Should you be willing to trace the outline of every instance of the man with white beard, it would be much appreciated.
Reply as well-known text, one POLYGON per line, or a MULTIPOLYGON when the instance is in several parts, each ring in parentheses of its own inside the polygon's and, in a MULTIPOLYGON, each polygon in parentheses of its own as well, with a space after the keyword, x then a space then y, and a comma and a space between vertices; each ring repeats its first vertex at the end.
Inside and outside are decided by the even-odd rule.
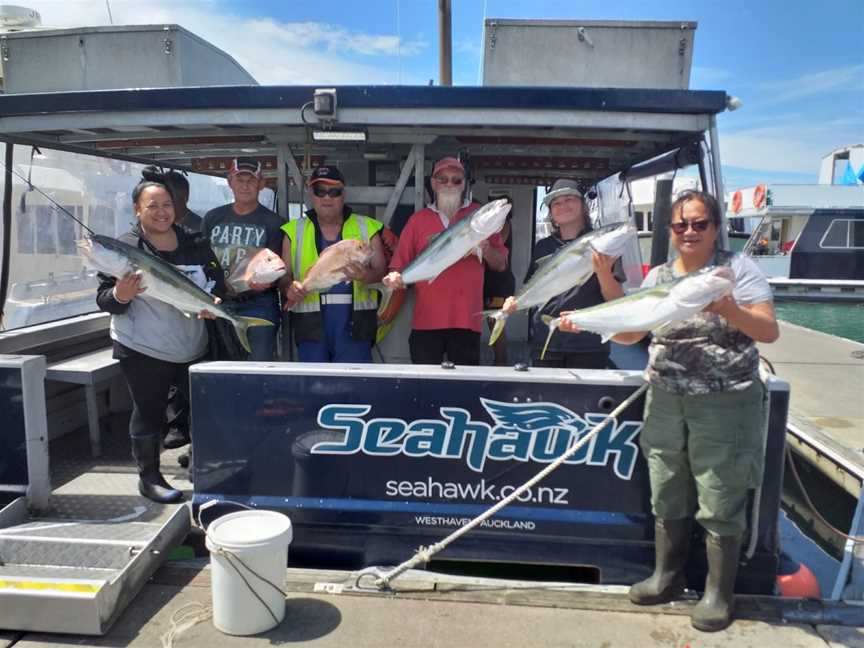
MULTIPOLYGON (((479 365, 480 337, 482 327, 484 265, 498 272, 506 269, 508 252, 499 234, 494 234, 480 244, 483 259, 482 263, 473 251, 432 280, 415 283, 416 296, 409 345, 412 362, 416 364, 441 364, 445 359, 460 365, 479 365)), ((475 211, 480 206, 465 199, 465 169, 456 157, 445 157, 434 165, 431 181, 435 202, 411 216, 401 234, 397 248, 390 263, 391 272, 382 280, 388 288, 397 289, 404 287, 400 273, 426 248, 432 238, 475 211)))

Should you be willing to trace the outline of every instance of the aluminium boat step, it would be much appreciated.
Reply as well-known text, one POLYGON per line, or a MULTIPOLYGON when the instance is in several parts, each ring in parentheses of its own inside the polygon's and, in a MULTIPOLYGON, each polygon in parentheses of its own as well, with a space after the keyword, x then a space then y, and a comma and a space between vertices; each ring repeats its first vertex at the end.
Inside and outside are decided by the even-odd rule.
POLYGON ((138 593, 172 548, 180 543, 189 531, 189 515, 186 506, 176 506, 166 521, 160 523, 87 521, 63 519, 27 518, 23 500, 17 500, 0 512, 0 628, 11 630, 97 635, 105 634, 113 622, 138 593))

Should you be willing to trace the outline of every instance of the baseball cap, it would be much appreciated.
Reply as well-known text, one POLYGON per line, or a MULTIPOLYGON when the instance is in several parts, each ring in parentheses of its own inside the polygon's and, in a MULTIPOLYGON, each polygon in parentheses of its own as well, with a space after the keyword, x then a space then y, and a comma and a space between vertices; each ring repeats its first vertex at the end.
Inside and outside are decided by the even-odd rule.
POLYGON ((339 183, 344 185, 345 183, 343 176, 337 167, 328 165, 321 165, 314 169, 309 179, 308 184, 310 187, 319 182, 327 184, 335 184, 339 183))
POLYGON ((455 157, 450 157, 445 157, 439 160, 434 166, 432 172, 432 176, 437 175, 439 171, 449 168, 460 170, 464 175, 464 167, 460 161, 455 157))
POLYGON ((573 179, 562 178, 555 181, 550 191, 542 199, 547 208, 557 198, 568 195, 583 197, 582 193, 579 189, 578 183, 573 179))
POLYGON ((249 173, 259 178, 263 177, 262 167, 261 163, 257 159, 248 157, 237 157, 232 161, 232 165, 229 171, 229 176, 234 176, 243 173, 249 173))

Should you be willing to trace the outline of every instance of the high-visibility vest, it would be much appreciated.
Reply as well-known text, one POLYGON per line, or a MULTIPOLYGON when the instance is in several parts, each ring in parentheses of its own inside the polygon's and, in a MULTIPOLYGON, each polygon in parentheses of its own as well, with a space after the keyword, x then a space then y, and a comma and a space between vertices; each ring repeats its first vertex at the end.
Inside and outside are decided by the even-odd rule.
MULTIPOLYGON (((304 217, 284 224, 282 228, 290 240, 293 278, 300 282, 319 257, 316 243, 315 226, 311 219, 304 217)), ((298 320, 299 339, 320 339, 323 334, 323 323, 320 318, 321 301, 319 292, 312 292, 292 308, 292 318, 298 320)), ((378 293, 374 290, 370 290, 362 281, 352 281, 352 306, 355 321, 377 317, 378 293)), ((383 223, 368 217, 352 213, 343 222, 341 238, 368 241, 383 228, 383 223)), ((370 335, 365 332, 356 339, 365 339, 370 335)), ((374 326, 373 324, 372 337, 374 339, 374 326)))

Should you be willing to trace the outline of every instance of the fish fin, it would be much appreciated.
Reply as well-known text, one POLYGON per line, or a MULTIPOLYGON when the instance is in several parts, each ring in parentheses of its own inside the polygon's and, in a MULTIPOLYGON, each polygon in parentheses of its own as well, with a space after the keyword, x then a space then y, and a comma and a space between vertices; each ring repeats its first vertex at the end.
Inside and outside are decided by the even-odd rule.
POLYGON ((496 320, 495 324, 491 333, 490 332, 489 346, 493 346, 503 331, 507 319, 509 315, 502 310, 499 310, 490 316, 496 320))
POLYGON ((604 344, 610 340, 615 334, 616 333, 604 333, 602 334, 601 335, 601 343, 604 344))
POLYGON ((256 326, 274 326, 273 322, 262 318, 242 316, 238 316, 231 322, 233 323, 240 342, 244 349, 251 354, 251 346, 248 339, 248 328, 256 326))
POLYGON ((483 254, 482 250, 483 249, 478 246, 476 247, 475 248, 475 252, 480 263, 482 264, 483 262, 483 254))
POLYGON ((539 258, 535 260, 535 264, 536 264, 538 268, 544 264, 551 259, 554 255, 555 254, 550 254, 539 258))
POLYGON ((428 235, 427 240, 427 246, 432 244, 437 238, 443 234, 443 230, 442 232, 439 232, 428 235))
POLYGON ((553 335, 557 329, 561 318, 553 318, 545 314, 541 319, 549 326, 549 332, 543 348, 541 352, 540 359, 543 360, 549 344, 553 335))

